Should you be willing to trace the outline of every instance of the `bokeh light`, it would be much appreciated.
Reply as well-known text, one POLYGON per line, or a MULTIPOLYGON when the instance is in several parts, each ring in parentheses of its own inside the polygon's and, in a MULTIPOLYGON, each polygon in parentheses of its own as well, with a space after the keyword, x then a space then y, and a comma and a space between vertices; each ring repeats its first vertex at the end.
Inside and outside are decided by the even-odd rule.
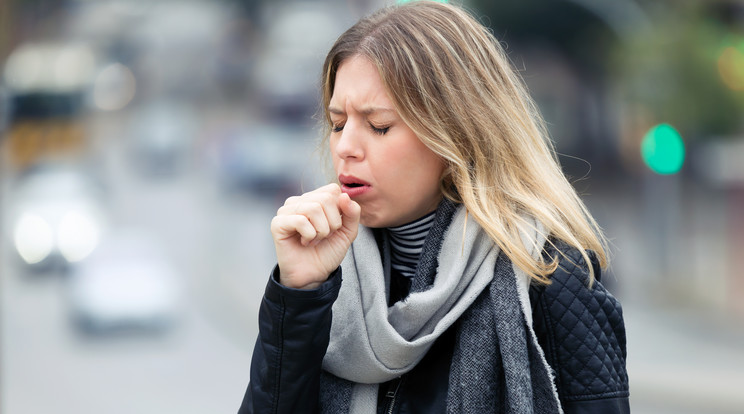
POLYGON ((744 53, 738 48, 731 46, 724 49, 718 60, 718 69, 722 80, 726 86, 733 90, 738 91, 744 90, 744 53))
POLYGON ((14 239, 16 248, 19 254, 26 263, 33 264, 39 263, 49 256, 54 246, 54 232, 50 224, 38 215, 30 213, 24 213, 20 219, 15 230, 14 239))
POLYGON ((61 254, 70 262, 77 262, 87 257, 94 249, 98 243, 100 230, 97 224, 91 216, 78 212, 74 211, 66 214, 60 221, 57 234, 58 243, 61 254))
POLYGON ((131 70, 127 67, 119 63, 114 63, 102 69, 96 78, 93 91, 93 100, 97 108, 106 111, 113 111, 121 109, 128 105, 135 95, 136 91, 136 80, 131 70))
POLYGON ((641 154, 648 167, 653 171, 661 175, 675 174, 681 170, 685 157, 685 147, 681 136, 670 124, 660 124, 652 128, 644 137, 641 144, 641 154))
POLYGON ((92 51, 87 47, 81 44, 39 43, 32 42, 24 45, 11 54, 5 67, 5 78, 11 88, 16 91, 30 92, 35 91, 40 92, 65 93, 79 90, 85 88, 89 82, 95 65, 95 61, 92 51))

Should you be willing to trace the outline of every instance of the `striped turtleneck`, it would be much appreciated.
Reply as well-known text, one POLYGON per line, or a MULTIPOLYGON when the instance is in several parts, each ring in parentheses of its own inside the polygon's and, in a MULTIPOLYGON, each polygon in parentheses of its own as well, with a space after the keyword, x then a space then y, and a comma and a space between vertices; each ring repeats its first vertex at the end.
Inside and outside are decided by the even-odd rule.
POLYGON ((412 222, 401 226, 386 228, 390 237, 392 257, 392 268, 404 276, 411 278, 414 276, 423 247, 426 238, 430 229, 433 224, 436 210, 412 222))

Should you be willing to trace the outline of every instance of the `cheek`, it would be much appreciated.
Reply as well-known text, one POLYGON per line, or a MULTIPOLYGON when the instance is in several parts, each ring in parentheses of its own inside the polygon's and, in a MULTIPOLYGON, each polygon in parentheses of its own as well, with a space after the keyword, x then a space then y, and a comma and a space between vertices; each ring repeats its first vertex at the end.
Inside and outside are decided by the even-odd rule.
POLYGON ((438 156, 431 152, 426 156, 418 160, 418 175, 416 178, 417 185, 421 187, 418 189, 419 193, 425 196, 437 195, 441 192, 440 182, 445 166, 444 162, 438 156))
POLYGON ((426 197, 440 191, 439 182, 445 166, 438 156, 430 152, 414 152, 404 153, 393 150, 387 152, 380 158, 384 160, 382 167, 376 170, 384 176, 386 181, 394 192, 402 191, 408 194, 414 194, 426 197))
POLYGON ((412 165, 414 165, 418 175, 423 182, 429 181, 438 182, 439 179, 445 168, 445 164, 441 157, 432 151, 422 143, 419 142, 410 152, 411 156, 408 162, 412 165))
POLYGON ((371 161, 372 172, 378 180, 383 180, 394 188, 399 188, 404 187, 411 181, 406 178, 410 178, 412 173, 411 169, 415 162, 403 151, 398 150, 394 147, 388 147, 374 155, 374 161, 371 161))
POLYGON ((434 194, 438 194, 440 191, 439 183, 441 175, 441 169, 435 168, 432 164, 426 168, 421 168, 416 175, 412 177, 411 182, 414 191, 424 197, 428 197, 434 194))

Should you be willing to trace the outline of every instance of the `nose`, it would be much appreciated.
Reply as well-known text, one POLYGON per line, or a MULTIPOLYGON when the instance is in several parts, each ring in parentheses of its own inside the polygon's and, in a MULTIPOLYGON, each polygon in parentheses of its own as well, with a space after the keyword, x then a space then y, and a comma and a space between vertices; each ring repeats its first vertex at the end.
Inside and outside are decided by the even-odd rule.
POLYGON ((361 160, 364 156, 364 151, 361 139, 362 138, 358 127, 356 127, 354 122, 347 122, 342 131, 335 135, 334 139, 331 140, 333 154, 341 159, 354 159, 361 160))

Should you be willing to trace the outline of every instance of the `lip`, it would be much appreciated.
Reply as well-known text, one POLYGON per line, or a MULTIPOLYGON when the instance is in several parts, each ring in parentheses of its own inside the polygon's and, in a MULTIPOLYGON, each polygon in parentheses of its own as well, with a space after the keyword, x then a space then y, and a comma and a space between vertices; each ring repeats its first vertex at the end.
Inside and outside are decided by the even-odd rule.
POLYGON ((347 194, 352 198, 360 196, 366 193, 371 189, 371 185, 367 182, 356 177, 349 175, 339 175, 338 178, 341 188, 342 192, 347 194), (358 186, 349 186, 352 184, 361 184, 358 186))

